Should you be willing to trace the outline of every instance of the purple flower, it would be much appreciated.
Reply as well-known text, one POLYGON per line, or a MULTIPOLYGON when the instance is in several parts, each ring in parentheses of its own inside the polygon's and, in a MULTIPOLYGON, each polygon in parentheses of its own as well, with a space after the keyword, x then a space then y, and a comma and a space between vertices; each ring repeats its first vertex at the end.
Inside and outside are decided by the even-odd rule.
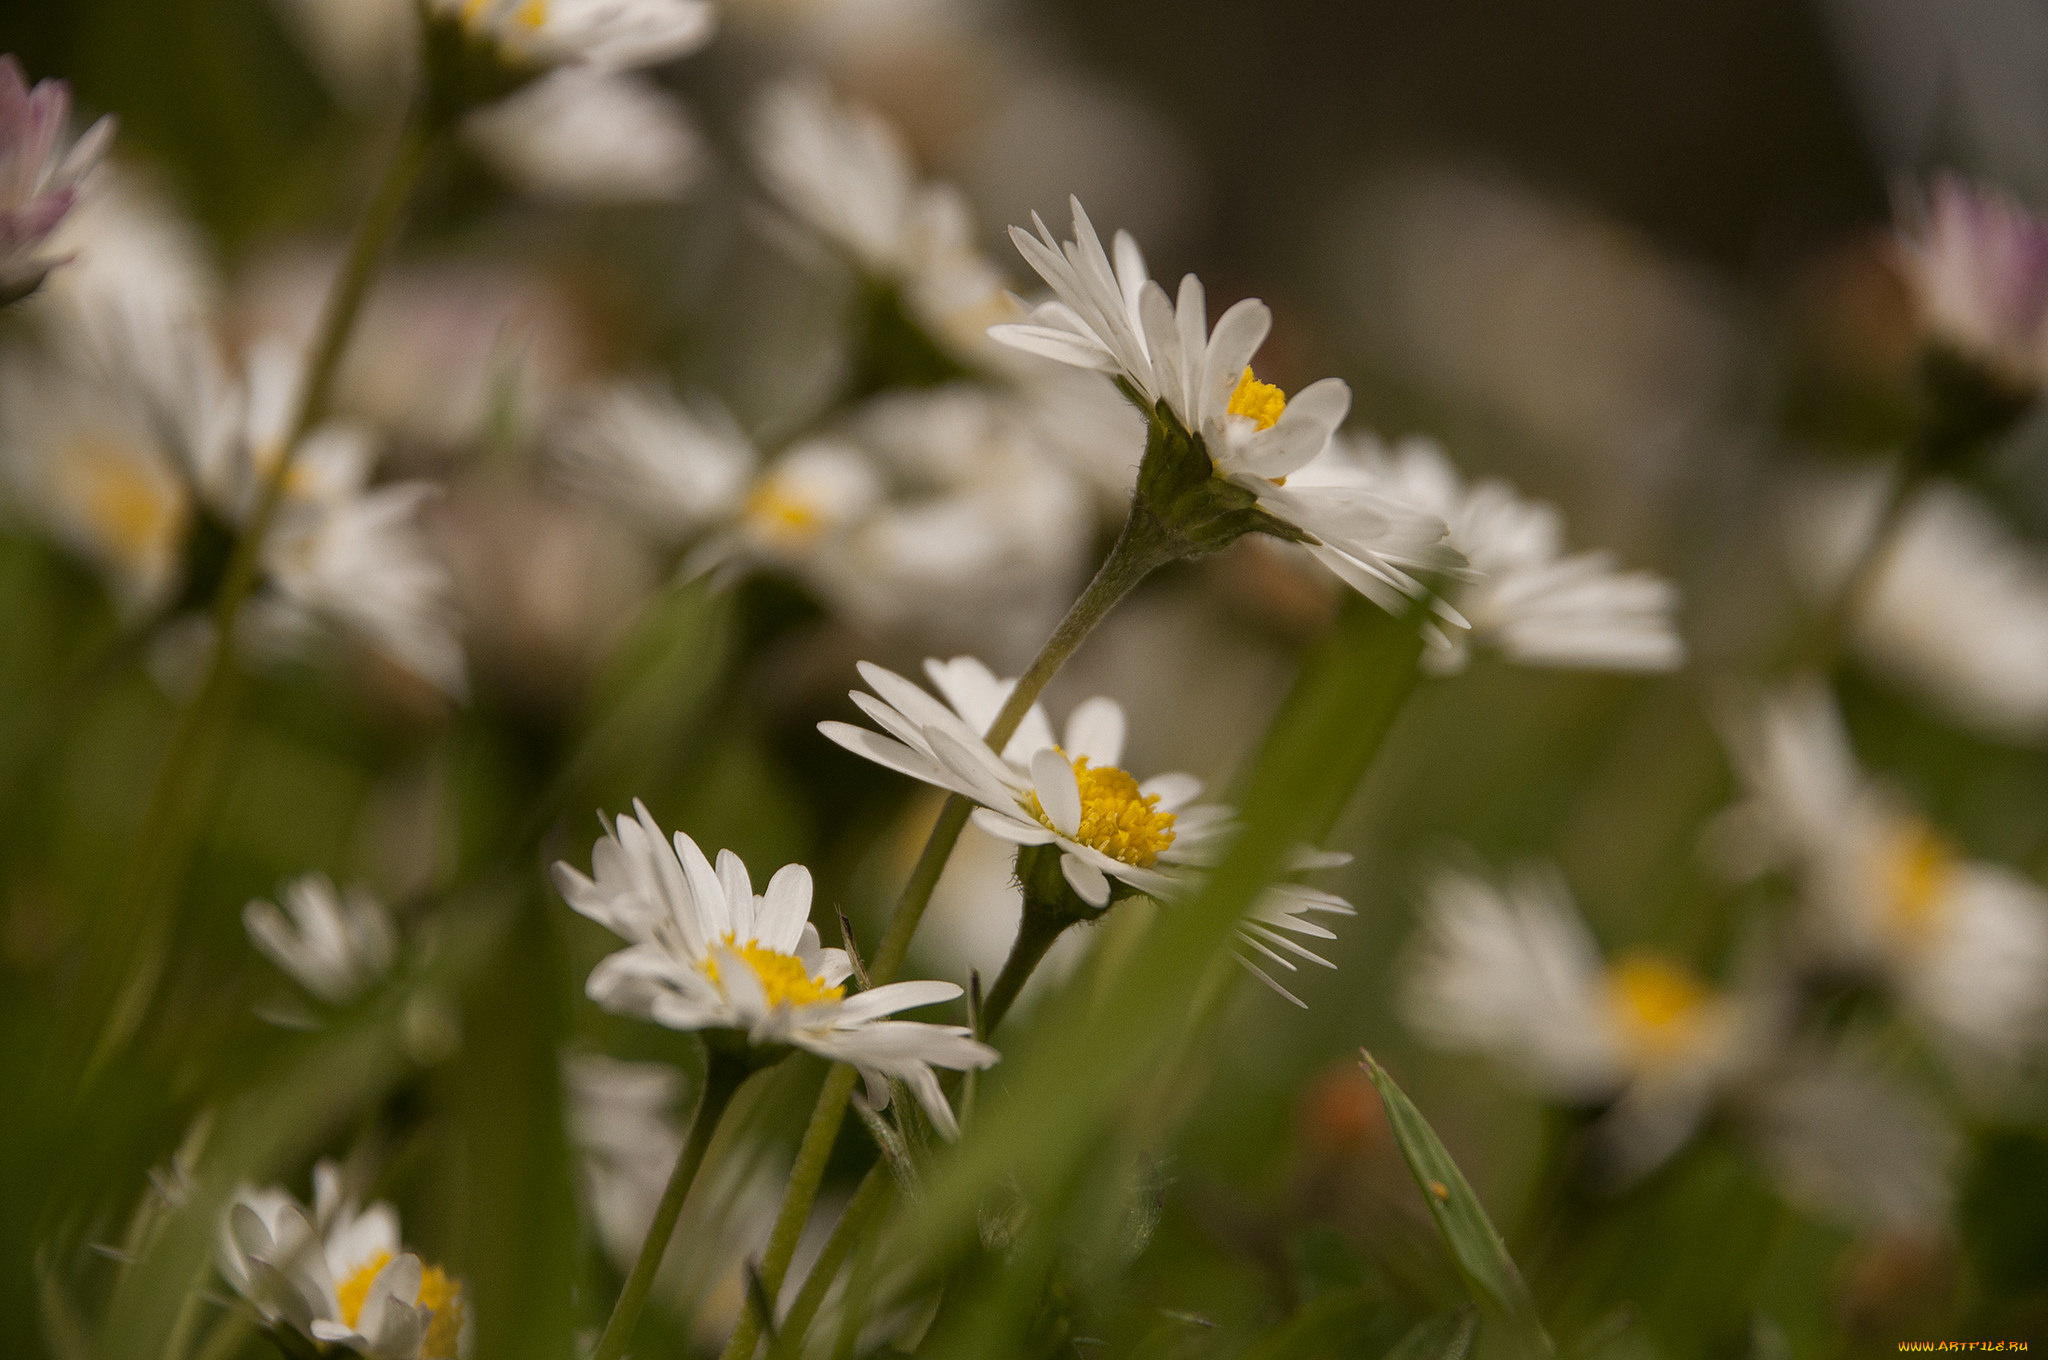
POLYGON ((19 63, 12 55, 0 56, 0 306, 31 294, 58 260, 40 253, 45 243, 77 201, 85 179, 104 152, 115 130, 112 117, 102 118, 67 148, 62 142, 69 118, 70 90, 63 80, 45 80, 30 88, 19 63))
POLYGON ((2048 381, 2048 224, 2007 195, 1946 174, 1937 177, 1926 195, 1910 191, 1902 196, 1901 261, 1927 338, 1985 367, 2006 383, 2028 392, 2048 381))

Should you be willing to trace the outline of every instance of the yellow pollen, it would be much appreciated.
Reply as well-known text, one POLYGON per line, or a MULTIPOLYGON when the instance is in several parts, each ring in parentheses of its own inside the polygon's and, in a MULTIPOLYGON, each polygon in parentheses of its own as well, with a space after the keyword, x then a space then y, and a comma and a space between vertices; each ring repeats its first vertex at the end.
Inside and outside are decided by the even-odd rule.
POLYGON ((340 1282, 336 1291, 343 1324, 352 1328, 356 1326, 370 1288, 377 1275, 393 1258, 390 1252, 380 1250, 372 1255, 340 1282))
POLYGON ((1626 954, 1609 967, 1606 979, 1609 1005, 1626 1044, 1644 1061, 1660 1061, 1680 1055, 1693 1045, 1705 1025, 1710 997, 1708 989, 1684 967, 1652 954, 1626 954))
POLYGON ((123 566, 137 568, 168 551, 182 527, 185 506, 177 494, 146 475, 123 450, 91 443, 69 450, 66 460, 76 505, 109 555, 123 566))
MULTIPOLYGON (((821 980, 812 977, 801 960, 794 955, 766 948, 755 942, 736 943, 736 932, 727 932, 723 942, 742 958, 753 970, 761 984, 771 1007, 785 1004, 799 1006, 821 1001, 841 1000, 845 994, 844 986, 825 987, 821 980)), ((702 967, 714 983, 720 982, 718 964, 715 957, 707 957, 702 967)))
POLYGON ((548 12, 547 0, 523 0, 514 13, 515 20, 530 30, 537 30, 546 24, 548 12))
POLYGON ((786 544, 800 544, 814 538, 823 525, 823 518, 815 506, 786 492, 771 479, 761 482, 749 493, 744 510, 746 519, 773 540, 786 544))
POLYGON ((1249 418, 1262 430, 1272 427, 1279 419, 1286 406, 1286 397, 1279 387, 1259 381, 1251 368, 1247 366, 1228 403, 1227 413, 1249 418))
MULTIPOLYGON (((415 1304, 432 1310, 432 1318, 419 1352, 420 1360, 455 1360, 465 1314, 465 1303, 460 1285, 439 1266, 425 1266, 415 1304)), ((357 1326, 371 1286, 380 1271, 393 1260, 390 1251, 378 1251, 345 1277, 336 1290, 342 1323, 352 1329, 357 1326)))
POLYGON ((1900 827, 1885 848, 1883 869, 1887 890, 1885 904, 1887 925, 1910 944, 1923 943, 1938 927, 1956 868, 1957 856, 1952 846, 1928 823, 1915 821, 1900 827))
POLYGON ((417 1304, 432 1309, 433 1316, 420 1348, 420 1360, 456 1360, 466 1307, 460 1284, 450 1279, 440 1266, 428 1266, 423 1271, 417 1304))
MULTIPOLYGON (((1160 795, 1143 795, 1135 778, 1117 766, 1092 767, 1085 755, 1072 761, 1082 804, 1079 827, 1073 839, 1122 863, 1148 869, 1175 840, 1175 814, 1156 810, 1160 795)), ((1049 829, 1053 826, 1034 792, 1027 807, 1034 817, 1049 829)))

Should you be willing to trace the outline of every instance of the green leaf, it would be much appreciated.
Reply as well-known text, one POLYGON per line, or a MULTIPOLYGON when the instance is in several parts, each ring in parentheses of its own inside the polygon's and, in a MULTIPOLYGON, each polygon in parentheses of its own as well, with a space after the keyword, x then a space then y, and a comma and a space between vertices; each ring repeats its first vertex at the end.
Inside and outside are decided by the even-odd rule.
POLYGON ((1381 1096, 1393 1135, 1459 1271, 1475 1301, 1507 1323, 1521 1351, 1543 1358, 1556 1353, 1518 1268, 1463 1175, 1424 1117, 1369 1052, 1361 1051, 1362 1065, 1381 1096))

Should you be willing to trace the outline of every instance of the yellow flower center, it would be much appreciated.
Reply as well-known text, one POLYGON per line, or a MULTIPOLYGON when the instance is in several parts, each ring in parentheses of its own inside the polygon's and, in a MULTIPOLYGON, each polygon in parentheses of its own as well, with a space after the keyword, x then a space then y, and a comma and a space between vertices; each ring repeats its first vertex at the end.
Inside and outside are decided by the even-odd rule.
MULTIPOLYGON (((1117 766, 1092 767, 1085 755, 1072 761, 1080 793, 1081 818, 1074 840, 1132 867, 1150 868, 1175 840, 1175 813, 1158 811, 1159 794, 1143 795, 1135 778, 1117 766)), ((1029 810, 1042 825, 1054 829, 1035 792, 1030 795, 1029 810)))
POLYGON ((1228 403, 1227 413, 1251 419, 1260 430, 1268 429, 1278 421, 1286 406, 1286 398, 1280 387, 1259 381, 1251 368, 1247 366, 1228 403))
POLYGON ((1929 824, 1918 820, 1900 827, 1885 848, 1883 870, 1886 883, 1885 924, 1910 944, 1924 943, 1940 924, 1944 906, 1952 886, 1958 858, 1953 847, 1929 824))
POLYGON ((172 487, 149 476, 127 450, 110 444, 85 442, 68 450, 63 464, 69 471, 70 497, 95 538, 114 561, 126 568, 139 568, 170 551, 171 545, 182 530, 186 509, 182 496, 172 487))
POLYGON ((1606 983, 1610 1009, 1626 1044, 1642 1060, 1656 1062, 1679 1056, 1692 1047, 1703 1031, 1712 994, 1686 968, 1658 956, 1638 953, 1623 956, 1608 968, 1606 983))
MULTIPOLYGON (((845 994, 844 986, 826 987, 821 980, 812 977, 801 960, 794 955, 766 948, 756 942, 736 943, 736 932, 727 932, 723 941, 751 967, 761 984, 771 1007, 785 1004, 799 1006, 821 1001, 841 1000, 845 994)), ((720 982, 718 962, 715 957, 707 957, 702 967, 714 983, 720 982)))
POLYGON ((791 494, 771 478, 756 485, 748 496, 744 511, 746 519, 772 541, 791 546, 802 545, 817 536, 825 520, 814 503, 791 494))
MULTIPOLYGON (((415 1304, 432 1310, 432 1318, 420 1350, 420 1360, 455 1360, 466 1309, 461 1288, 440 1266, 425 1266, 415 1304)), ((356 1328, 371 1286, 380 1271, 393 1259, 389 1251, 377 1251, 341 1281, 336 1290, 343 1325, 356 1328)))
MULTIPOLYGON (((514 21, 529 30, 538 30, 546 23, 548 14, 548 0, 522 0, 513 8, 511 16, 514 21)), ((465 26, 473 28, 487 14, 499 13, 500 0, 464 0, 461 12, 461 19, 465 26)))

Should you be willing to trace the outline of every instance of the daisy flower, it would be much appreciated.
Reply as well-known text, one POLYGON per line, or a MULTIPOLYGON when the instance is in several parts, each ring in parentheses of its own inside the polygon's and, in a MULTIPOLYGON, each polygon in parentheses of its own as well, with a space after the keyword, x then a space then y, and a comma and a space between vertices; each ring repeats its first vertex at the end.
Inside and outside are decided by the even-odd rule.
POLYGON ((1732 998, 1716 993, 1681 964, 1660 955, 1637 952, 1606 961, 1557 873, 1531 870, 1500 886, 1474 874, 1446 870, 1427 885, 1421 937, 1408 966, 1401 1002, 1409 1024, 1435 1047, 1488 1054, 1548 1099, 1607 1110, 1602 1139, 1625 1180, 1658 1164, 1690 1137, 1716 1095, 1726 1088, 1754 1047, 1752 1020, 1732 998))
POLYGON ((2048 224, 2004 193, 1945 174, 1936 177, 1924 195, 1910 191, 1902 196, 1900 216, 1907 222, 1899 235, 1897 256, 1927 339, 1982 367, 2016 393, 2033 393, 2048 376, 2048 224))
MULTIPOLYGON (((1922 695, 1954 721, 2001 739, 2032 743, 2048 737, 2048 553, 2015 532, 1991 505, 1954 483, 1935 479, 1914 493, 1846 623, 1847 642, 1872 670, 1922 695)), ((1815 606, 1824 606, 1839 596, 1846 574, 1875 530, 1887 491, 1884 476, 1874 474, 1815 479, 1790 499, 1781 529, 1797 585, 1815 606)))
POLYGON ((284 909, 267 900, 252 900, 243 910, 243 925, 254 947, 320 999, 336 1006, 348 1003, 389 970, 395 954, 395 933, 385 908, 369 890, 354 886, 343 895, 326 875, 315 872, 286 883, 279 895, 284 909))
POLYGON ((1860 769, 1832 696, 1820 681, 1809 678, 1765 699, 1729 723, 1731 755, 1747 797, 1716 826, 1712 840, 1728 869, 1740 877, 1782 868, 1795 880, 1802 903, 1796 942, 1813 965, 1882 983, 1960 1059, 1970 1064, 2017 1062, 2048 1037, 2048 890, 2004 866, 1967 858, 1940 830, 1860 769))
POLYGON ((795 1047, 860 1069, 877 1104, 887 1103, 888 1080, 900 1080, 913 1092, 937 1128, 950 1137, 959 1130, 933 1072, 933 1066, 962 1070, 989 1067, 998 1055, 961 1027, 884 1019, 898 1011, 952 1000, 962 993, 955 984, 931 981, 895 983, 848 995, 844 986, 852 964, 843 950, 821 948, 817 931, 808 918, 813 888, 809 872, 801 865, 784 866, 757 895, 738 856, 722 850, 715 870, 692 839, 679 832, 668 842, 644 807, 636 803, 634 818, 619 818, 593 848, 594 879, 561 862, 554 866, 555 883, 570 907, 631 942, 629 947, 604 959, 590 974, 586 993, 605 1009, 682 1030, 731 1032, 758 1048, 795 1047))
POLYGON ((439 21, 453 21, 467 40, 490 49, 507 65, 536 72, 560 66, 587 65, 616 70, 647 66, 684 56, 708 43, 715 26, 716 10, 707 0, 425 0, 428 14, 439 21))
POLYGON ((1072 205, 1074 240, 1060 243, 1035 215, 1036 235, 1013 226, 1011 239, 1055 294, 1024 321, 991 327, 994 338, 1041 356, 1108 374, 1126 385, 1148 411, 1172 421, 1206 458, 1206 479, 1236 489, 1237 500, 1216 502, 1232 510, 1256 509, 1257 515, 1231 517, 1234 535, 1254 528, 1299 540, 1342 579, 1384 607, 1397 609, 1426 592, 1411 573, 1450 570, 1457 560, 1445 546, 1443 522, 1357 485, 1293 488, 1288 479, 1322 453, 1350 410, 1350 388, 1339 378, 1322 379, 1290 397, 1256 377, 1250 363, 1271 327, 1271 311, 1258 299, 1239 300, 1209 327, 1204 286, 1192 273, 1184 277, 1175 300, 1148 277, 1141 251, 1127 232, 1116 235, 1114 267, 1077 199, 1072 205))
POLYGON ((846 254, 865 274, 897 290, 907 312, 936 339, 970 358, 986 348, 986 327, 1012 313, 1002 275, 976 246, 973 217, 963 196, 951 185, 920 180, 909 152, 893 128, 872 110, 836 99, 820 85, 789 84, 772 89, 759 100, 751 133, 755 160, 764 185, 796 220, 846 254))
POLYGON ((467 1352, 472 1331, 462 1288, 438 1266, 427 1265, 402 1246, 398 1214, 382 1202, 360 1211, 343 1194, 339 1169, 324 1161, 314 1168, 315 1199, 310 1211, 280 1187, 238 1190, 222 1221, 218 1252, 219 1272, 272 1328, 287 1328, 309 1338, 379 1360, 453 1360, 467 1352))
POLYGON ((585 67, 556 70, 503 100, 476 111, 465 123, 463 135, 516 188, 536 198, 578 203, 668 202, 684 197, 704 171, 709 151, 680 103, 649 80, 635 75, 585 67))
MULTIPOLYGON (((60 361, 15 354, 0 364, 6 473, 20 499, 62 540, 105 572, 114 595, 133 613, 202 608, 231 541, 252 514, 268 471, 276 465, 301 368, 295 356, 258 344, 245 376, 230 372, 198 321, 145 306, 92 312, 60 361)), ((372 451, 365 433, 332 423, 308 435, 291 470, 278 513, 259 555, 263 582, 244 619, 250 632, 239 640, 261 652, 286 653, 331 634, 353 637, 454 696, 465 691, 464 663, 446 601, 450 583, 417 530, 418 510, 432 489, 421 483, 367 487, 372 451)))
POLYGON ((68 146, 63 142, 71 100, 67 83, 45 79, 31 88, 17 59, 0 55, 0 306, 32 294, 59 259, 43 253, 49 239, 79 200, 85 181, 110 144, 115 125, 111 116, 99 120, 68 146))
MULTIPOLYGON (((1120 766, 1127 724, 1121 705, 1105 697, 1090 698, 1072 710, 1058 742, 1043 708, 1034 704, 1000 754, 982 738, 1014 687, 971 656, 925 663, 937 697, 901 676, 866 661, 858 669, 874 693, 853 692, 850 697, 883 731, 836 722, 820 723, 820 732, 853 753, 977 803, 972 820, 982 831, 1016 846, 1057 846, 1062 877, 1084 904, 1098 911, 1109 906, 1118 886, 1167 901, 1183 898, 1196 886, 1195 871, 1212 863, 1234 826, 1230 808, 1198 802, 1202 783, 1189 773, 1167 773, 1141 782, 1120 766)), ((1239 938, 1255 955, 1292 972, 1298 959, 1333 967, 1296 938, 1333 939, 1335 934, 1312 918, 1321 914, 1353 914, 1341 897, 1304 885, 1284 882, 1270 887, 1239 925, 1239 938)), ((1290 871, 1347 863, 1349 856, 1302 851, 1289 860, 1290 871)), ((1246 967, 1289 1000, 1302 1003, 1248 957, 1246 967)))
POLYGON ((1501 480, 1466 483, 1438 445, 1421 437, 1404 440, 1389 452, 1370 438, 1336 442, 1288 480, 1290 488, 1363 487, 1442 519, 1449 528, 1448 542, 1467 562, 1469 575, 1441 587, 1448 602, 1470 627, 1431 630, 1434 647, 1424 655, 1424 667, 1442 675, 1464 669, 1474 644, 1492 646, 1513 661, 1527 665, 1653 672, 1681 666, 1685 650, 1671 619, 1678 599, 1670 583, 1649 573, 1617 571, 1605 552, 1565 553, 1561 515, 1553 505, 1523 498, 1501 480))

